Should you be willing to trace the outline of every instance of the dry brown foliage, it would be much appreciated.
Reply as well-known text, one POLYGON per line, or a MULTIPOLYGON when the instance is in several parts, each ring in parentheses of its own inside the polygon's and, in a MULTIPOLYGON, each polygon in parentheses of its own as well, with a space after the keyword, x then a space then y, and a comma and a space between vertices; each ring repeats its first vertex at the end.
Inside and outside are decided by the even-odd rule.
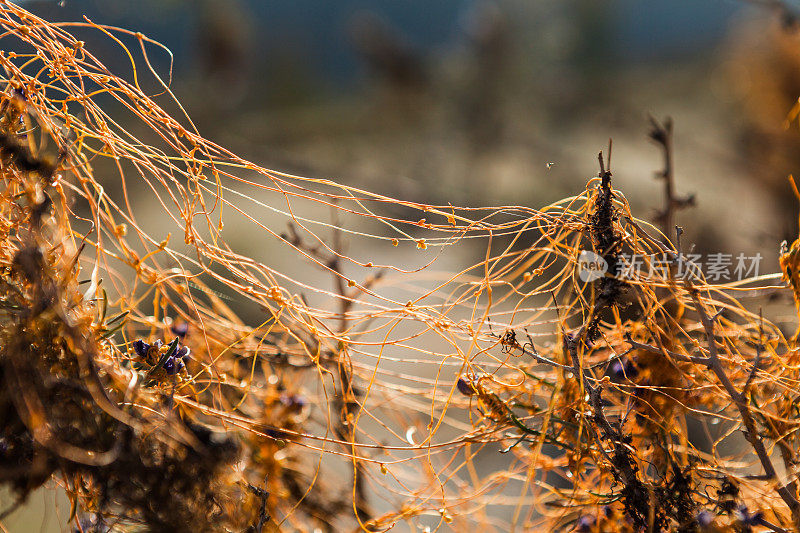
POLYGON ((781 273, 721 285, 680 270, 681 244, 633 215, 605 165, 581 194, 538 210, 522 206, 479 208, 427 205, 381 196, 331 181, 287 175, 260 167, 201 137, 150 60, 168 52, 141 34, 91 23, 53 24, 4 1, 0 5, 3 82, 0 129, 0 478, 22 500, 49 479, 63 486, 73 505, 69 521, 79 531, 147 529, 157 531, 386 530, 394 526, 461 530, 481 524, 488 532, 542 528, 588 531, 797 529, 800 525, 797 473, 800 350, 748 298, 757 289, 791 290, 777 283, 781 273), (626 279, 608 276, 586 283, 576 273, 580 251, 593 250, 613 268, 630 253, 666 260, 670 268, 626 279), (129 73, 111 73, 73 33, 103 33, 131 60, 129 73), (334 279, 333 290, 292 268, 280 270, 269 263, 315 264, 334 279), (230 243, 242 234, 265 250, 270 260, 247 256, 230 243))

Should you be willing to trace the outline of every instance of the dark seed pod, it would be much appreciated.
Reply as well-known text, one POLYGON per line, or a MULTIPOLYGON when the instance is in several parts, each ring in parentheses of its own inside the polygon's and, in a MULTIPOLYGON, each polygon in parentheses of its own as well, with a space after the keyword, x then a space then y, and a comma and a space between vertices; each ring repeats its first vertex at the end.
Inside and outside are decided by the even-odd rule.
POLYGON ((473 396, 476 392, 473 385, 468 381, 463 378, 459 378, 457 382, 457 387, 460 392, 466 396, 473 396))
POLYGON ((289 434, 284 432, 278 428, 268 428, 264 430, 264 434, 274 439, 278 439, 285 440, 291 436, 289 434))

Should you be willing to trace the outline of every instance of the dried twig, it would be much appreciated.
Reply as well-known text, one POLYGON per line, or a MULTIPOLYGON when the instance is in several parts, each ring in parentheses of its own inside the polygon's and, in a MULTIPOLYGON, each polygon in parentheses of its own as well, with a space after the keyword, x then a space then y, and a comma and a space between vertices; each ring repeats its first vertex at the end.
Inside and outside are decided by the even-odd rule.
POLYGON ((695 204, 695 196, 691 195, 681 198, 675 196, 673 150, 672 136, 673 132, 673 123, 671 118, 666 118, 661 124, 654 118, 650 116, 651 128, 649 135, 651 139, 661 147, 663 153, 664 163, 663 169, 656 176, 664 182, 664 206, 655 218, 660 224, 663 235, 668 236, 673 233, 675 211, 695 204))
POLYGON ((800 502, 796 497, 796 483, 792 481, 786 484, 780 484, 777 473, 761 438, 750 410, 749 401, 745 394, 739 392, 735 389, 723 367, 719 355, 714 333, 714 322, 719 313, 712 316, 707 313, 699 298, 698 291, 688 280, 688 289, 704 329, 708 346, 709 367, 717 377, 739 412, 745 428, 744 436, 754 449, 768 479, 779 483, 776 488, 777 493, 790 509, 796 526, 800 528, 800 502))

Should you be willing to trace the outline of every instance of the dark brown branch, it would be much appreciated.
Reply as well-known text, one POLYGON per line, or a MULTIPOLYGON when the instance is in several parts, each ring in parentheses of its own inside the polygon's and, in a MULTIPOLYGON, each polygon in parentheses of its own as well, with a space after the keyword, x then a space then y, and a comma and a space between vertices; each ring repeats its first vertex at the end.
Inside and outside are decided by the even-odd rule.
POLYGON ((673 147, 672 141, 673 123, 671 118, 666 118, 661 124, 650 116, 651 128, 649 134, 650 138, 662 148, 664 163, 663 170, 657 173, 657 178, 663 180, 664 188, 664 206, 656 218, 660 223, 662 233, 667 237, 672 234, 674 226, 674 217, 675 211, 695 204, 694 194, 681 198, 675 197, 673 147))
POLYGON ((761 314, 761 309, 759 309, 759 340, 756 346, 756 354, 751 371, 749 374, 742 391, 742 395, 746 397, 748 391, 759 369, 761 361, 761 357, 763 346, 763 318, 761 314))
POLYGON ((632 339, 629 334, 626 337, 626 341, 635 349, 642 349, 654 353, 668 356, 677 361, 688 362, 700 364, 710 367, 711 363, 708 357, 702 357, 685 355, 674 352, 651 345, 638 342, 632 339))

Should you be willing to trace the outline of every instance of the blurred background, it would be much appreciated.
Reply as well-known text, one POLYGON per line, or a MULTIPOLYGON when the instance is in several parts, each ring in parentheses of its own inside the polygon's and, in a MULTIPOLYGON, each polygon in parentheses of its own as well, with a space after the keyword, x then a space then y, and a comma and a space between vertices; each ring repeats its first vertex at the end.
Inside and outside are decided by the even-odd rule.
MULTIPOLYGON (((51 20, 74 21, 83 19, 140 31, 166 45, 174 53, 173 89, 203 134, 243 156, 274 169, 332 179, 397 197, 434 203, 543 205, 581 190, 587 178, 596 173, 596 154, 613 137, 615 180, 644 218, 659 205, 659 185, 652 174, 661 167, 660 154, 647 138, 648 116, 674 118, 678 191, 696 194, 700 209, 685 213, 682 222, 701 216, 690 235, 699 245, 744 248, 778 232, 785 239, 795 234, 795 218, 761 217, 766 211, 793 214, 796 207, 785 178, 799 166, 797 126, 786 131, 783 122, 800 92, 800 40, 793 21, 770 4, 728 0, 567 0, 560 2, 509 0, 406 0, 265 2, 254 0, 29 1, 24 6, 51 20), (738 217, 725 219, 732 207, 735 197, 738 217)), ((122 74, 130 70, 126 57, 105 37, 89 31, 84 37, 95 53, 122 74)), ((168 55, 153 52, 153 60, 165 75, 169 69, 168 55)))
MULTIPOLYGON (((512 204, 538 207, 581 192, 597 170, 597 155, 612 137, 615 186, 625 194, 638 216, 652 221, 663 203, 661 183, 654 177, 663 165, 660 149, 648 138, 649 117, 674 119, 675 182, 679 195, 695 194, 696 207, 679 212, 675 221, 686 229, 684 240, 706 253, 763 254, 761 273, 777 271, 778 243, 797 238, 797 203, 787 182, 788 174, 800 175, 800 129, 787 119, 800 94, 800 27, 791 14, 800 2, 712 0, 562 0, 558 2, 526 0, 298 0, 278 2, 255 0, 30 0, 21 4, 50 21, 79 21, 83 19, 142 32, 173 51, 172 88, 203 135, 247 159, 276 170, 334 180, 402 199, 467 206, 512 204)), ((14 531, 59 531, 68 505, 45 493, 4 523, 14 531)), ((106 36, 76 29, 87 48, 123 77, 131 70, 127 58, 106 36)), ((170 69, 170 56, 152 49, 151 60, 166 79, 170 69)), ((790 303, 785 303, 787 325, 795 317, 790 303)))

